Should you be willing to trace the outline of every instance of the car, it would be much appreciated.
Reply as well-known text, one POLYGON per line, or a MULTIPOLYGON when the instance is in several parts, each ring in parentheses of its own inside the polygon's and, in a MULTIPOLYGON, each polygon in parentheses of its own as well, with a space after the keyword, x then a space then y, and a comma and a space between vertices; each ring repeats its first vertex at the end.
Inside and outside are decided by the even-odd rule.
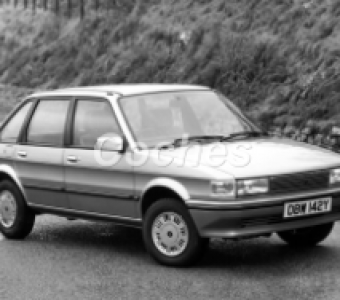
POLYGON ((69 218, 112 222, 119 225, 141 228, 147 252, 158 262, 168 266, 187 266, 196 263, 204 254, 212 238, 239 240, 245 238, 268 237, 275 232, 287 245, 309 247, 319 244, 331 233, 334 223, 340 219, 340 156, 326 149, 284 138, 271 136, 246 117, 239 108, 219 92, 203 86, 168 84, 123 84, 117 85, 64 88, 59 90, 34 93, 23 100, 4 121, 0 128, 0 230, 7 239, 25 239, 33 229, 36 216, 45 213, 69 218))

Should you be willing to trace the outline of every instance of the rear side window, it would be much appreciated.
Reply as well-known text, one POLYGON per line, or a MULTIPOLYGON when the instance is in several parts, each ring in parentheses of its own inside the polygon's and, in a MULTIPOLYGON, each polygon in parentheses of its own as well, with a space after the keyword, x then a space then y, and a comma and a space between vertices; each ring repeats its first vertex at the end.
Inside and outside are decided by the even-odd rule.
POLYGON ((65 100, 43 100, 39 102, 39 103, 34 113, 30 123, 28 127, 27 134, 27 142, 30 144, 34 144, 52 146, 62 146, 63 144, 64 130, 67 116, 67 112, 69 104, 69 101, 65 100))
POLYGON ((0 138, 1 142, 6 143, 14 143, 16 142, 18 138, 25 119, 32 105, 32 102, 28 102, 21 107, 9 121, 2 130, 0 138))

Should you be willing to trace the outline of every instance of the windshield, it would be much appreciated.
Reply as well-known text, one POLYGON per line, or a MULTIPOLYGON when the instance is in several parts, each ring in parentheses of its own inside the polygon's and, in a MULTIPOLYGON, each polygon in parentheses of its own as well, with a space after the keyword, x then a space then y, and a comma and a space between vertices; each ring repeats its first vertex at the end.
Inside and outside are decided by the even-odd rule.
POLYGON ((260 130, 242 115, 239 109, 222 96, 212 91, 183 91, 179 92, 168 92, 125 97, 120 100, 121 107, 124 114, 137 143, 146 145, 148 147, 155 147, 160 144, 172 142, 175 139, 180 139, 201 136, 229 136, 235 133, 255 131, 260 132, 260 130))

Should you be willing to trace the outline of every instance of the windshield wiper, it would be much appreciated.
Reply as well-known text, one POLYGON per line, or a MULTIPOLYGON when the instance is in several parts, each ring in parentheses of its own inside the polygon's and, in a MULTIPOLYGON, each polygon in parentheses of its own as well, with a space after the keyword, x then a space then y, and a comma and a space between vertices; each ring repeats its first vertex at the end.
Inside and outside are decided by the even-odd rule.
POLYGON ((170 143, 161 145, 158 149, 166 149, 170 147, 180 147, 186 145, 190 142, 194 142, 192 141, 198 142, 202 142, 212 140, 220 140, 224 137, 221 135, 201 135, 197 136, 190 136, 186 138, 177 138, 175 139, 171 142, 170 143))
POLYGON ((166 144, 164 144, 158 147, 155 146, 155 148, 162 149, 167 149, 171 147, 175 147, 175 148, 187 145, 191 142, 198 142, 215 141, 222 142, 234 139, 235 138, 241 137, 245 138, 260 137, 268 136, 269 135, 265 132, 255 131, 245 131, 241 132, 238 132, 231 134, 227 136, 219 135, 206 135, 190 136, 186 138, 177 138, 173 140, 173 141, 166 144))
POLYGON ((221 138, 220 142, 227 141, 237 138, 241 137, 242 138, 246 138, 261 137, 265 137, 269 135, 265 132, 259 131, 245 131, 241 132, 237 132, 221 138))

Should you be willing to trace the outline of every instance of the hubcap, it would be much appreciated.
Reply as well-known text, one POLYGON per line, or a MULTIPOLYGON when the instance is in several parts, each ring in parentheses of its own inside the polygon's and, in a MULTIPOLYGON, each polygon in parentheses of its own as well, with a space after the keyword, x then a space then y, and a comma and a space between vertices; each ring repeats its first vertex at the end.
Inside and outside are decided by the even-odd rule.
POLYGON ((17 207, 16 203, 15 198, 11 192, 7 190, 5 190, 0 193, 0 222, 3 227, 8 228, 12 227, 15 221, 16 216, 17 212, 17 207))
POLYGON ((152 236, 153 242, 159 251, 163 254, 172 257, 180 255, 186 248, 188 244, 189 237, 189 233, 188 228, 185 222, 181 216, 173 212, 164 212, 157 217, 154 222, 152 226, 152 236))

